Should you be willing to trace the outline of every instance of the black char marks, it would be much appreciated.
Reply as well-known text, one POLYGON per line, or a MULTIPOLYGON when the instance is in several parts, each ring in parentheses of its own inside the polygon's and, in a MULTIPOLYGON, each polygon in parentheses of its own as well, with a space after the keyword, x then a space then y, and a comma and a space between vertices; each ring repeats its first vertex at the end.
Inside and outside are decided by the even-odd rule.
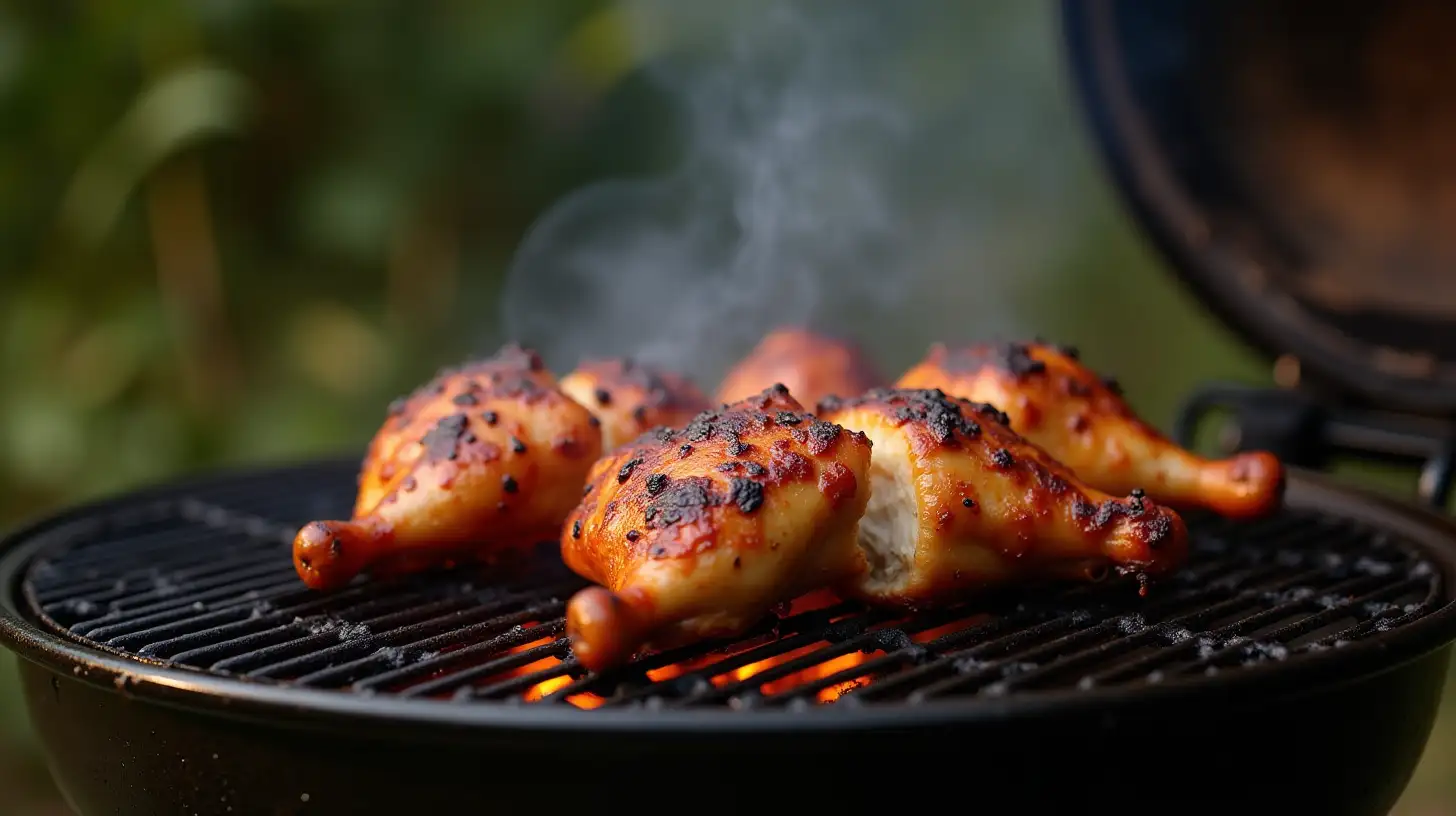
POLYGON ((1044 372, 1046 367, 1044 363, 1032 357, 1028 346, 1020 343, 1007 343, 1001 347, 1000 352, 1002 356, 1001 365, 1009 372, 1017 377, 1038 374, 1044 372))
POLYGON ((442 418, 420 441, 425 448, 428 457, 432 459, 455 459, 458 455, 459 444, 466 432, 467 416, 458 413, 442 418))
POLYGON ((975 410, 983 416, 989 417, 1003 426, 1010 427, 1010 420, 1008 415, 991 404, 987 403, 973 403, 975 410))
POLYGON ((748 479, 734 478, 731 482, 729 499, 745 514, 750 514, 756 511, 762 505, 764 495, 763 486, 759 483, 748 479))
POLYGON ((619 470, 616 477, 619 484, 624 483, 630 478, 634 470, 644 462, 643 457, 633 457, 623 464, 619 470))
POLYGON ((686 427, 683 432, 684 437, 691 442, 704 442, 711 437, 715 429, 715 424, 721 415, 715 411, 706 411, 697 415, 686 427))
POLYGON ((968 417, 963 409, 975 405, 966 401, 952 399, 939 389, 903 389, 897 390, 877 389, 866 393, 863 397, 845 402, 851 406, 876 403, 893 408, 893 418, 902 423, 914 421, 921 422, 936 440, 942 444, 952 444, 958 434, 968 439, 976 439, 981 433, 981 427, 976 421, 968 417))
POLYGON ((646 508, 644 518, 649 529, 660 529, 683 523, 689 523, 703 519, 711 509, 723 504, 725 498, 713 489, 713 482, 705 477, 691 477, 671 482, 646 508))
POLYGON ((1018 378, 1044 372, 1046 368, 1045 364, 1031 356, 1031 347, 1024 343, 1011 342, 992 345, 979 345, 951 350, 943 346, 937 347, 935 356, 940 357, 940 367, 949 373, 974 373, 989 365, 994 365, 1018 378))
POLYGON ((839 436, 842 430, 840 426, 832 423, 815 420, 808 428, 808 439, 806 445, 810 453, 817 456, 830 450, 839 436))
POLYGON ((804 421, 803 417, 789 411, 778 411, 775 415, 775 420, 778 424, 786 426, 792 426, 797 425, 804 421))
POLYGON ((1136 518, 1144 513, 1145 508, 1141 500, 1134 500, 1125 503, 1114 499, 1109 499, 1101 504, 1097 509, 1092 521, 1093 527, 1100 529, 1110 524, 1118 517, 1136 518))

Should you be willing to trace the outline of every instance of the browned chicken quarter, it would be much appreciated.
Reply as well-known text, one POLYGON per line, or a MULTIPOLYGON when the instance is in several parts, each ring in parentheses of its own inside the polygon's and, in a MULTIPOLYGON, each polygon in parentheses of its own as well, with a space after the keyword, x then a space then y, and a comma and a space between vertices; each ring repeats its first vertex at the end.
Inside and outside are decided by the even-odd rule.
POLYGON ((712 407, 708 399, 698 387, 685 376, 627 358, 612 358, 585 361, 560 381, 562 391, 590 410, 601 423, 604 451, 611 451, 657 427, 674 427, 685 424, 699 413, 712 407))
POLYGON ((293 545, 294 564, 302 580, 312 588, 324 590, 340 587, 362 572, 389 573, 414 571, 457 559, 487 557, 557 538, 563 518, 578 499, 589 468, 602 452, 602 433, 592 413, 564 394, 536 352, 511 344, 492 357, 442 371, 433 381, 391 405, 386 421, 371 442, 361 470, 352 520, 313 521, 299 531, 293 545))
POLYGON ((1181 566, 1188 550, 1188 532, 1180 516, 1136 491, 1125 497, 1114 497, 1082 484, 1071 471, 1009 429, 1007 417, 993 406, 949 397, 937 390, 876 390, 855 399, 826 401, 820 408, 821 419, 866 434, 872 445, 868 506, 857 535, 868 568, 845 586, 844 594, 873 603, 916 609, 958 600, 969 590, 1025 579, 1097 578, 1113 568, 1150 576, 1181 566))
POLYGON ((741 361, 729 371, 718 388, 717 399, 723 403, 735 402, 758 393, 776 383, 785 385, 795 399, 810 407, 827 396, 854 396, 874 387, 886 384, 857 346, 846 340, 818 334, 805 329, 785 327, 770 333, 741 361))
POLYGON ((773 608, 816 589, 840 583, 864 569, 856 542, 856 527, 868 499, 869 443, 864 436, 810 416, 781 384, 745 400, 700 414, 684 427, 651 432, 595 464, 580 504, 570 515, 561 536, 563 559, 578 574, 601 585, 583 590, 569 602, 566 625, 577 659, 594 671, 623 662, 642 648, 664 648, 704 638, 738 634, 764 618, 773 608))
POLYGON ((1247 452, 1222 460, 1210 460, 1183 449, 1138 418, 1120 395, 1116 382, 1098 376, 1079 361, 1076 350, 1043 343, 1005 343, 952 348, 942 344, 933 345, 926 358, 903 375, 896 386, 904 388, 938 388, 951 395, 994 404, 1009 415, 1012 428, 1069 467, 1089 485, 1117 495, 1141 488, 1152 499, 1180 508, 1201 508, 1232 518, 1251 518, 1269 514, 1281 504, 1284 480, 1282 464, 1268 452, 1247 452))

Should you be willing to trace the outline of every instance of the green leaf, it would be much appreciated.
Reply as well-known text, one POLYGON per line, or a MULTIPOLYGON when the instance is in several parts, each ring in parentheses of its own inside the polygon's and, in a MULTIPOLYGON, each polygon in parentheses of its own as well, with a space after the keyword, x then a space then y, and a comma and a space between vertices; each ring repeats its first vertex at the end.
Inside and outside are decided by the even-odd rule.
POLYGON ((76 173, 61 205, 60 228, 68 238, 92 247, 110 233, 130 196, 156 166, 172 155, 208 138, 243 133, 251 110, 251 91, 245 82, 230 70, 204 65, 193 65, 167 73, 143 91, 113 129, 104 135, 76 173))

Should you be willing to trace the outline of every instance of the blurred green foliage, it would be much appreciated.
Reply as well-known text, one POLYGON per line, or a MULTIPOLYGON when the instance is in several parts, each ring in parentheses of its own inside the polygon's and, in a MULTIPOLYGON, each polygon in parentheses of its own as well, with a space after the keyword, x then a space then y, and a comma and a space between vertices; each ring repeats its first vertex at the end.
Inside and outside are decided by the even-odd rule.
MULTIPOLYGON (((507 261, 526 228, 549 204, 589 179, 660 169, 672 153, 668 110, 639 77, 613 6, 594 0, 350 4, 328 0, 67 3, 35 0, 0 5, 0 377, 0 527, 70 502, 203 467, 357 449, 372 432, 387 399, 467 352, 498 320, 494 301, 507 261)), ((1098 366, 1114 368, 1143 412, 1166 424, 1181 396, 1202 379, 1263 379, 1264 365, 1175 285, 1138 237, 1097 168, 1061 78, 1053 11, 1048 3, 963 6, 984 21, 985 44, 1001 62, 989 85, 1020 101, 1045 154, 1074 156, 1064 193, 1078 201, 1078 217, 1066 223, 1025 225, 1026 239, 1055 246, 1056 266, 1009 305, 1079 345, 1098 366)), ((0 809, 7 813, 59 812, 29 745, 9 665, 0 661, 0 809)), ((1412 793, 1411 814, 1452 792, 1428 769, 1412 793)), ((1027 167, 995 166, 985 176, 1012 196, 1027 167)), ((1432 755, 1450 756, 1448 729, 1437 734, 1432 755)))

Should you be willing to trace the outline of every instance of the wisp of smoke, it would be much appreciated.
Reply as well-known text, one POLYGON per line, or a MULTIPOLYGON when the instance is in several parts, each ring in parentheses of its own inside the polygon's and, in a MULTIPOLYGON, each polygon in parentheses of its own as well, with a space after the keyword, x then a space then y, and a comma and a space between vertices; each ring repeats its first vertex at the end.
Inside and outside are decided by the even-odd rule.
POLYGON ((503 294, 503 328, 509 337, 538 347, 552 366, 565 370, 583 358, 621 354, 686 371, 707 385, 772 327, 788 324, 806 325, 854 337, 874 353, 887 331, 923 338, 950 322, 974 315, 991 328, 1006 328, 1005 294, 976 273, 971 286, 956 283, 985 261, 984 235, 973 228, 993 202, 967 196, 960 152, 973 149, 953 124, 967 89, 951 80, 957 44, 943 29, 956 3, 841 0, 709 3, 638 0, 621 11, 654 31, 712 33, 688 58, 658 60, 643 70, 683 109, 688 139, 679 165, 665 178, 607 180, 576 192, 548 211, 528 233, 513 261, 503 294), (948 311, 947 298, 972 301, 967 312, 948 311))

